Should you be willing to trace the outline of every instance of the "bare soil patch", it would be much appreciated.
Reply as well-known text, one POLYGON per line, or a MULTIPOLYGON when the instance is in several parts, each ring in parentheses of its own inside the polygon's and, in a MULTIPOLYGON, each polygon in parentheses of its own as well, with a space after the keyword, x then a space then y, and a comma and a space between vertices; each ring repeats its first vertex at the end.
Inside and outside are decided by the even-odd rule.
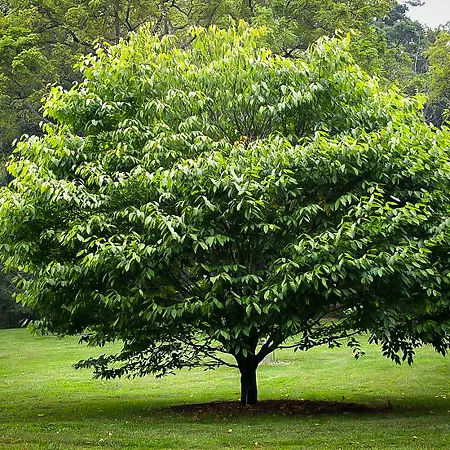
POLYGON ((354 403, 321 401, 301 400, 266 400, 258 402, 256 405, 249 405, 245 406, 238 402, 217 402, 198 404, 179 405, 169 408, 174 412, 192 414, 197 418, 213 415, 225 416, 236 415, 268 415, 272 414, 289 416, 294 415, 304 416, 311 415, 329 414, 334 415, 357 413, 379 413, 388 411, 388 407, 377 407, 354 403))

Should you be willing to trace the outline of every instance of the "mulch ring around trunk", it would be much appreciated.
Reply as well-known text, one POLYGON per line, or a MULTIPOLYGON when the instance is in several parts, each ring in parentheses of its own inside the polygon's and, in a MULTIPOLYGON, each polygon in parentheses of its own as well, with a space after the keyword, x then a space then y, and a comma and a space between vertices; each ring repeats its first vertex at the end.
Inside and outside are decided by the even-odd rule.
POLYGON ((227 416, 234 415, 268 415, 272 414, 281 415, 297 415, 301 416, 325 414, 335 415, 355 413, 381 413, 389 411, 387 407, 377 407, 354 403, 321 401, 301 400, 266 400, 258 402, 256 405, 249 405, 245 406, 238 402, 215 402, 200 404, 179 405, 170 407, 170 410, 176 413, 193 414, 196 418, 205 417, 211 415, 227 416))

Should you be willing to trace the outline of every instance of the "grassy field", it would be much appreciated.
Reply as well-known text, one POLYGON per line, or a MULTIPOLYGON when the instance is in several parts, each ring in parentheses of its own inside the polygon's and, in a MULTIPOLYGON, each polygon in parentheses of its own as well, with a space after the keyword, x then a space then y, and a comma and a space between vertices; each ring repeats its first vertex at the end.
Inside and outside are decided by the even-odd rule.
POLYGON ((239 396, 239 375, 228 368, 207 372, 201 370, 185 371, 163 379, 146 378, 134 380, 104 381, 93 380, 89 371, 74 371, 70 364, 95 352, 77 345, 76 339, 59 340, 52 337, 32 337, 24 330, 0 330, 0 448, 15 449, 91 449, 95 448, 134 449, 413 449, 450 449, 450 359, 439 356, 430 349, 420 349, 414 366, 397 366, 381 357, 378 347, 366 346, 367 356, 359 362, 353 359, 349 350, 319 348, 306 353, 277 352, 276 358, 285 364, 261 366, 258 372, 260 399, 306 399, 320 401, 356 402, 382 408, 379 412, 359 414, 313 414, 285 416, 273 413, 260 415, 206 413, 201 415, 173 410, 170 406, 188 403, 237 400, 239 396))

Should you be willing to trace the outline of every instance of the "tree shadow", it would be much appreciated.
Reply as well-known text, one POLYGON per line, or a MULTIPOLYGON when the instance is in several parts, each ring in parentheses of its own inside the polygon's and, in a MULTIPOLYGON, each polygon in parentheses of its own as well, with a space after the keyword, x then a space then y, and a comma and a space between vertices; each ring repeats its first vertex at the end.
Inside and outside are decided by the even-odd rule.
POLYGON ((422 399, 423 403, 411 398, 408 402, 392 405, 389 399, 377 398, 377 404, 369 404, 339 401, 321 401, 301 399, 297 400, 293 399, 261 400, 255 405, 243 405, 237 401, 218 401, 202 403, 178 403, 174 398, 159 399, 153 398, 119 397, 107 398, 98 397, 79 401, 71 401, 67 399, 49 398, 45 401, 41 401, 38 407, 24 410, 17 415, 17 411, 4 414, 1 422, 10 422, 19 420, 56 421, 84 421, 88 420, 123 421, 133 421, 137 422, 150 420, 165 421, 185 419, 191 421, 236 417, 288 416, 307 417, 325 415, 337 416, 350 415, 385 415, 393 413, 400 415, 410 415, 413 411, 419 415, 423 412, 429 413, 432 406, 438 412, 439 406, 431 399, 422 399))
POLYGON ((352 403, 332 401, 290 400, 263 400, 254 405, 243 405, 238 402, 216 402, 170 406, 168 409, 174 413, 189 414, 193 414, 199 417, 204 417, 210 415, 227 416, 234 415, 238 416, 270 415, 295 416, 305 416, 326 414, 331 415, 354 414, 376 414, 389 412, 390 409, 388 405, 382 406, 375 406, 356 403, 352 403))

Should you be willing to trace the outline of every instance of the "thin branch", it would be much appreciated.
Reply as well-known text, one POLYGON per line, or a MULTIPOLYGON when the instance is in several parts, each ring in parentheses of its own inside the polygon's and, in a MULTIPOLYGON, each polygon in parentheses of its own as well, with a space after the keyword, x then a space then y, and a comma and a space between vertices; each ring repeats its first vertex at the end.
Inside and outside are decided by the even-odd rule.
POLYGON ((50 124, 50 123, 54 123, 53 122, 49 120, 41 114, 30 104, 28 104, 27 107, 27 109, 33 113, 36 117, 40 118, 42 122, 50 124))
MULTIPOLYGON (((180 341, 187 345, 191 347, 196 351, 200 353, 205 353, 206 357, 211 359, 222 365, 224 365, 233 368, 238 368, 237 364, 230 363, 217 356, 214 355, 214 352, 219 352, 229 354, 229 353, 219 348, 206 343, 201 344, 195 343, 192 340, 188 338, 183 339, 179 338, 180 341)), ((204 363, 204 365, 208 366, 208 363, 204 363)))
POLYGON ((134 29, 133 28, 130 21, 131 8, 132 0, 129 0, 127 6, 126 14, 125 19, 124 21, 128 31, 130 32, 134 29))
POLYGON ((175 9, 179 11, 181 13, 187 17, 189 17, 188 13, 187 13, 179 6, 175 3, 175 0, 172 0, 170 7, 175 9))
MULTIPOLYGON (((350 333, 345 333, 339 336, 331 336, 317 341, 314 345, 315 346, 323 345, 328 343, 333 340, 338 340, 343 339, 354 336, 360 334, 360 332, 361 331, 357 330, 350 333)), ((298 342, 298 343, 290 345, 282 346, 277 347, 280 349, 287 349, 298 348, 302 346, 302 342, 298 342)))
POLYGON ((224 365, 228 367, 234 368, 238 368, 238 365, 231 363, 227 362, 221 358, 218 357, 213 355, 208 355, 207 357, 212 359, 216 361, 222 365, 224 365))

